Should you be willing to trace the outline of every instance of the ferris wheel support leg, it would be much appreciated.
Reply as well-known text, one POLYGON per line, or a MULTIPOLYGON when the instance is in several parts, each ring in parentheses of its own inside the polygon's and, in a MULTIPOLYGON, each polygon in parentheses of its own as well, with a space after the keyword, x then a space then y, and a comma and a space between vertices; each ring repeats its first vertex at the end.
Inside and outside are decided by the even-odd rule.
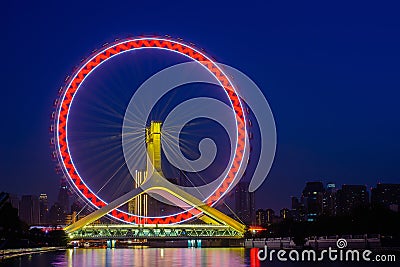
POLYGON ((76 231, 89 224, 104 216, 113 210, 123 205, 128 202, 132 199, 144 193, 146 191, 141 188, 136 188, 113 201, 107 205, 95 211, 74 223, 64 228, 64 229, 67 233, 76 231))
POLYGON ((227 225, 239 232, 244 233, 247 227, 216 209, 208 205, 199 199, 183 190, 167 180, 163 178, 158 174, 154 174, 147 182, 147 186, 152 189, 157 189, 162 190, 167 192, 171 195, 185 202, 191 206, 199 210, 212 219, 217 222, 223 225, 227 225))

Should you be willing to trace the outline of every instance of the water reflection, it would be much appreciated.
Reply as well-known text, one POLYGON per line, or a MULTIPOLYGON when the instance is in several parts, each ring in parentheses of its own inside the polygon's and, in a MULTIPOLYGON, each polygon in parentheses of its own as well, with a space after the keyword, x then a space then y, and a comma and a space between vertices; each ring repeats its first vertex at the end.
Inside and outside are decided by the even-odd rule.
POLYGON ((127 266, 217 266, 246 266, 248 265, 245 259, 245 250, 242 248, 204 248, 200 249, 194 248, 147 248, 145 249, 68 249, 64 254, 58 255, 54 259, 51 265, 56 266, 108 266, 112 267, 127 266))
MULTIPOLYGON (((66 266, 94 266, 108 266, 112 267, 129 266, 149 266, 153 267, 166 266, 170 267, 181 266, 214 266, 221 267, 252 266, 256 267, 263 266, 273 267, 290 266, 296 267, 323 266, 332 266, 336 267, 353 266, 361 267, 370 266, 376 266, 375 262, 365 263, 367 262, 331 262, 327 261, 323 262, 282 262, 275 260, 273 262, 265 261, 259 261, 257 256, 258 252, 257 248, 252 249, 236 248, 153 248, 107 249, 100 248, 96 249, 70 249, 63 251, 58 251, 33 254, 0 261, 0 266, 14 267, 37 266, 55 266, 59 267, 66 266)), ((397 261, 392 263, 383 263, 384 266, 399 266, 397 261)))
POLYGON ((260 261, 258 257, 258 253, 259 249, 257 248, 251 248, 250 251, 250 266, 255 267, 259 267, 260 265, 260 261))

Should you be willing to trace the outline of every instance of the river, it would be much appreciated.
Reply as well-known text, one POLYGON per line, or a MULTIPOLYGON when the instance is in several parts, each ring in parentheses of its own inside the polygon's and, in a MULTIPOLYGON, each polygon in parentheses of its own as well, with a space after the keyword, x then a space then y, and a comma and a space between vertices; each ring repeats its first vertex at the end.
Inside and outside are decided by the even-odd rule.
MULTIPOLYGON (((273 262, 265 261, 260 262, 257 258, 257 253, 258 249, 230 248, 138 248, 124 249, 120 248, 114 249, 68 249, 64 251, 57 251, 33 254, 22 256, 0 261, 0 266, 16 266, 20 267, 31 266, 76 266, 80 267, 87 266, 111 266, 115 267, 128 266, 148 266, 153 267, 166 266, 170 267, 187 266, 215 266, 219 267, 254 266, 267 266, 271 267, 282 266, 330 266, 334 267, 349 266, 366 266, 366 262, 328 262, 311 264, 310 262, 281 262, 275 259, 273 262)), ((398 266, 398 263, 386 263, 381 266, 398 266)), ((372 261, 368 266, 377 266, 372 261)))

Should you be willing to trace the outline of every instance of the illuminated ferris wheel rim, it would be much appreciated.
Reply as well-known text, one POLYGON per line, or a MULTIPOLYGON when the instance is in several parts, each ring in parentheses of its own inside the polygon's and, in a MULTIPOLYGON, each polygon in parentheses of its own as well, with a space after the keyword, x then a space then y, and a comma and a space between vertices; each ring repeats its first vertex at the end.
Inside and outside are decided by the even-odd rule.
MULTIPOLYGON (((245 115, 240 98, 235 88, 227 76, 218 66, 215 62, 201 52, 189 45, 172 39, 153 37, 141 37, 124 39, 103 47, 81 63, 80 67, 76 69, 71 77, 66 79, 66 84, 61 95, 58 105, 57 115, 55 119, 56 125, 55 137, 56 141, 56 152, 64 173, 73 187, 85 201, 89 203, 97 209, 109 204, 103 200, 87 186, 76 168, 69 150, 67 130, 68 126, 68 118, 71 105, 76 94, 84 80, 100 65, 113 57, 122 53, 139 49, 162 49, 178 53, 198 63, 206 69, 219 83, 224 90, 229 100, 236 119, 237 135, 234 159, 229 167, 229 172, 226 177, 208 198, 205 202, 212 207, 228 190, 231 184, 235 179, 238 172, 242 164, 246 147, 246 140, 247 134, 246 130, 245 115)), ((121 210, 115 209, 109 215, 115 219, 128 223, 143 223, 143 219, 147 223, 159 224, 172 223, 178 223, 191 219, 194 215, 187 210, 172 215, 159 217, 147 217, 131 214, 121 210)))

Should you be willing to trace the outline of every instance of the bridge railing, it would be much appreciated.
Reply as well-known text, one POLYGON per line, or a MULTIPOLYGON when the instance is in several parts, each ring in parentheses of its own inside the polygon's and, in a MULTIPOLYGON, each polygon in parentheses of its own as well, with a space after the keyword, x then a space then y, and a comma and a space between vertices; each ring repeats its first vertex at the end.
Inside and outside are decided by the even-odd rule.
POLYGON ((158 238, 164 239, 172 238, 170 239, 200 238, 242 238, 244 234, 226 226, 204 225, 180 225, 158 226, 132 226, 122 225, 118 226, 114 225, 95 225, 91 226, 89 225, 82 229, 69 234, 69 236, 72 240, 83 239, 103 239, 107 238, 122 239, 145 239, 158 238))

